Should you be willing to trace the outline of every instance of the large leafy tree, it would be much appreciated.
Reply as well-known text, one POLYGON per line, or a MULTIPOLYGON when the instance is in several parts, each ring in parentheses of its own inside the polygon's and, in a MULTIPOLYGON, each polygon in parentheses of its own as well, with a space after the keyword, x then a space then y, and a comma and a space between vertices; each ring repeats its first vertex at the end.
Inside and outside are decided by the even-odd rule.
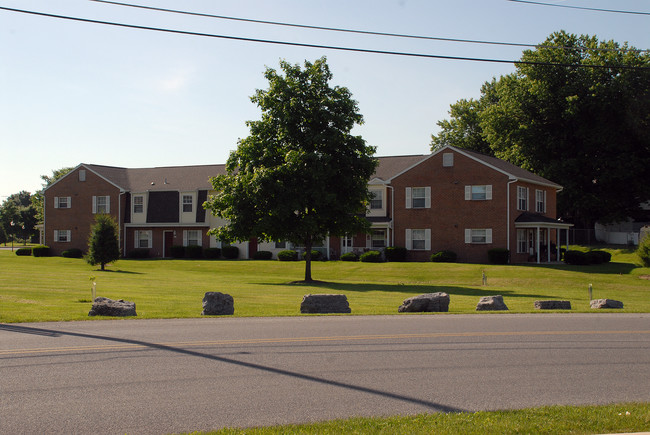
POLYGON ((95 218, 95 224, 92 226, 88 244, 88 252, 85 260, 92 266, 99 264, 103 272, 106 264, 116 261, 120 258, 119 238, 118 227, 117 223, 113 217, 107 214, 98 214, 95 218))
POLYGON ((18 237, 25 243, 30 240, 35 233, 35 228, 37 223, 36 214, 37 213, 31 202, 31 194, 25 190, 18 193, 10 195, 5 201, 0 208, 0 222, 4 228, 5 233, 10 234, 14 238, 18 237))
POLYGON ((216 194, 206 202, 206 207, 228 223, 210 231, 222 241, 247 240, 251 238, 272 241, 284 240, 305 248, 305 281, 311 281, 311 248, 328 235, 340 236, 344 234, 369 231, 369 224, 365 218, 365 203, 370 200, 367 183, 378 162, 373 156, 375 148, 367 145, 362 138, 351 134, 352 128, 364 121, 348 88, 330 85, 332 75, 324 57, 312 63, 306 60, 303 67, 280 61, 281 73, 268 67, 264 74, 269 83, 268 89, 257 91, 250 99, 262 109, 262 119, 247 122, 250 132, 249 136, 240 140, 236 151, 232 152, 227 162, 227 175, 216 176, 212 181, 216 194))
POLYGON ((513 74, 506 75, 483 86, 480 99, 466 113, 459 110, 467 104, 462 100, 452 106, 452 120, 440 124, 441 131, 432 142, 433 147, 446 137, 467 137, 450 144, 493 154, 562 184, 564 189, 558 200, 558 212, 581 226, 589 227, 596 221, 614 221, 637 215, 640 204, 650 198, 650 139, 650 54, 610 41, 599 42, 596 37, 571 35, 565 32, 556 32, 536 49, 525 51, 513 74))

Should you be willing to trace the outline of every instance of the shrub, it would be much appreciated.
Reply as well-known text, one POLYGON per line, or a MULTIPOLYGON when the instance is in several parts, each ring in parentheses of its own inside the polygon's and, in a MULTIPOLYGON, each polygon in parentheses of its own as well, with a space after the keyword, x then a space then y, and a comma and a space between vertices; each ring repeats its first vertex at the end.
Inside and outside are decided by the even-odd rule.
POLYGON ((381 262, 382 260, 381 252, 377 251, 370 251, 363 253, 360 257, 360 261, 364 262, 368 262, 377 263, 381 262))
POLYGON ((386 247, 384 251, 384 256, 385 254, 386 261, 393 262, 402 262, 406 260, 407 253, 407 249, 403 247, 386 247))
POLYGON ((584 265, 588 264, 588 260, 587 256, 584 252, 580 251, 573 250, 569 250, 565 252, 564 259, 565 263, 573 265, 584 265))
POLYGON ((185 247, 185 255, 187 258, 194 259, 199 259, 203 258, 203 250, 201 246, 195 245, 190 245, 185 247))
POLYGON ((341 261, 350 261, 355 262, 359 260, 359 259, 358 255, 353 252, 349 252, 341 255, 340 258, 341 261))
POLYGON ((185 256, 185 247, 180 245, 174 245, 170 247, 171 256, 174 258, 184 258, 185 256))
POLYGON ((135 248, 128 253, 128 258, 137 259, 141 259, 148 258, 150 254, 150 250, 147 248, 135 248))
POLYGON ((39 245, 32 248, 32 255, 35 257, 46 257, 50 256, 50 247, 43 245, 39 245))
POLYGON ((272 252, 268 251, 258 251, 253 255, 253 259, 258 260, 271 260, 272 258, 272 252))
POLYGON ((203 252, 204 258, 209 259, 218 259, 221 255, 221 249, 219 248, 214 247, 212 248, 206 248, 203 252))
MULTIPOLYGON (((323 257, 322 252, 316 250, 312 250, 311 253, 311 260, 314 261, 318 261, 323 259, 323 257)), ((302 253, 302 258, 305 259, 306 255, 306 251, 302 253)))
POLYGON ((73 249, 66 250, 61 253, 62 257, 69 258, 83 258, 83 253, 81 249, 75 248, 71 248, 73 249))
POLYGON ((457 255, 455 252, 447 250, 443 250, 435 253, 431 255, 431 258, 430 258, 432 262, 441 262, 452 263, 457 261, 457 255))
POLYGON ((17 256, 31 256, 32 252, 32 248, 22 247, 24 248, 18 248, 15 252, 17 256))
POLYGON ((239 256, 239 248, 235 246, 231 246, 229 245, 227 246, 223 246, 221 250, 221 253, 224 258, 229 259, 237 259, 239 256))
POLYGON ((501 248, 494 248, 489 250, 488 251, 488 259, 489 263, 494 264, 498 264, 503 265, 509 263, 510 253, 509 249, 501 248))
POLYGON ((277 256, 279 261, 297 261, 298 257, 298 253, 294 250, 285 250, 278 252, 277 256))
POLYGON ((643 240, 639 244, 639 246, 636 252, 643 265, 650 268, 650 235, 646 235, 643 240))
POLYGON ((605 251, 597 250, 593 250, 586 253, 586 258, 589 264, 599 264, 606 263, 611 261, 611 254, 605 251))

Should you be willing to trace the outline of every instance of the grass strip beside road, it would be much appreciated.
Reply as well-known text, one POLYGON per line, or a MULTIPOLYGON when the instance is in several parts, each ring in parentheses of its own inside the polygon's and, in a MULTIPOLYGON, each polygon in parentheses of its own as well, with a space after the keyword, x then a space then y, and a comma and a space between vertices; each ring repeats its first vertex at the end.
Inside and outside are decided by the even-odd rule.
POLYGON ((317 434, 322 435, 337 434, 396 434, 400 435, 429 434, 443 435, 448 434, 584 434, 627 433, 650 431, 650 403, 629 403, 597 406, 553 406, 518 410, 466 413, 441 413, 373 418, 355 418, 308 424, 240 429, 228 428, 212 432, 196 432, 192 434, 219 435, 264 435, 287 434, 317 434))
POLYGON ((650 268, 640 266, 632 250, 612 250, 612 263, 597 266, 539 265, 514 265, 502 266, 478 264, 317 262, 313 264, 313 277, 321 283, 304 284, 295 282, 303 277, 304 262, 199 260, 119 260, 104 273, 80 260, 55 257, 19 257, 9 251, 0 251, 0 323, 87 320, 91 305, 91 283, 97 282, 97 295, 136 302, 138 318, 185 318, 201 316, 203 294, 208 291, 218 291, 232 295, 235 301, 235 316, 297 316, 303 295, 310 293, 341 293, 347 295, 353 315, 397 314, 397 308, 406 298, 419 294, 442 291, 451 294, 450 313, 473 313, 480 296, 502 294, 510 312, 540 312, 533 307, 534 300, 570 300, 573 312, 594 312, 589 306, 588 286, 593 283, 593 297, 621 300, 626 308, 615 312, 650 312, 650 281, 641 277, 650 274, 650 268), (483 272, 487 277, 487 286, 482 285, 483 272))

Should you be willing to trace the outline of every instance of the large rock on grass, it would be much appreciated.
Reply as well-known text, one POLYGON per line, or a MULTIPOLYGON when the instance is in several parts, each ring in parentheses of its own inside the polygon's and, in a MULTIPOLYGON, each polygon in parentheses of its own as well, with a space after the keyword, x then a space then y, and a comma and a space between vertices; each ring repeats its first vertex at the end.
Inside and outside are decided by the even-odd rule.
POLYGON ((623 302, 615 300, 607 299, 598 299, 590 301, 590 307, 593 309, 623 309, 623 302))
POLYGON ((565 310, 571 310, 571 305, 570 301, 562 300, 539 300, 534 302, 534 307, 537 309, 547 309, 554 310, 558 309, 565 310))
POLYGON ((231 295, 218 292, 206 292, 203 299, 203 308, 202 315, 234 315, 234 301, 231 295))
POLYGON ((308 294, 303 297, 300 308, 301 313, 317 314, 338 313, 351 313, 351 311, 346 295, 338 294, 308 294))
POLYGON ((94 301, 91 310, 88 315, 91 316, 116 316, 120 317, 127 316, 137 316, 135 303, 122 300, 114 300, 103 297, 97 297, 94 301))
POLYGON ((502 295, 495 295, 493 296, 488 296, 482 297, 477 305, 476 310, 479 311, 501 311, 508 310, 508 308, 504 302, 502 295))
POLYGON ((402 305, 398 308, 398 312, 448 312, 449 308, 450 298, 448 294, 443 292, 438 292, 434 293, 424 294, 408 298, 404 301, 402 305))

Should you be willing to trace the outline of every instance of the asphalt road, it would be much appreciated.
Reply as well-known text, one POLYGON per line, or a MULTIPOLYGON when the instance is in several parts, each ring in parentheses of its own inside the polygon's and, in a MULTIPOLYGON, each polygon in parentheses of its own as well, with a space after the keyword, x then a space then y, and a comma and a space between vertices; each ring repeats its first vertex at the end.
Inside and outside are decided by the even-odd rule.
POLYGON ((324 316, 281 318, 212 318, 169 320, 130 320, 28 324, 0 324, 0 433, 30 434, 55 433, 156 434, 215 429, 226 426, 250 426, 313 421, 359 416, 507 409, 555 404, 600 404, 630 401, 650 401, 650 314, 595 314, 475 315, 324 316))

